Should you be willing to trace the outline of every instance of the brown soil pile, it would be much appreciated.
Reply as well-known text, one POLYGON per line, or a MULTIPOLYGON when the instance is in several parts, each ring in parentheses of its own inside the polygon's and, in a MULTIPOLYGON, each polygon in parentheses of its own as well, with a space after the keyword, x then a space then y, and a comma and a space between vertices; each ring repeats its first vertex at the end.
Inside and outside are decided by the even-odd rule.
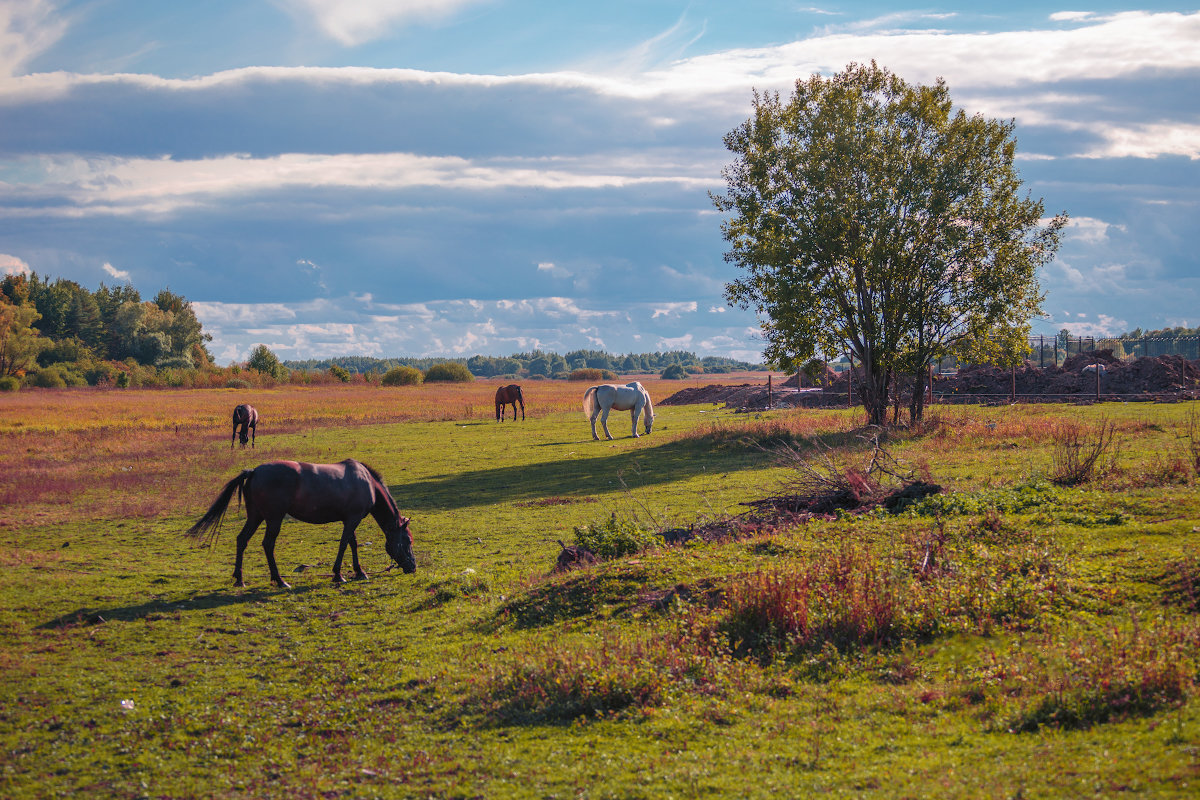
MULTIPOLYGON (((1170 355, 1126 361, 1115 359, 1109 349, 1071 357, 1060 367, 1027 363, 1015 370, 1015 390, 1020 402, 1073 402, 1095 400, 1097 387, 1095 370, 1084 371, 1089 365, 1103 364, 1099 381, 1100 400, 1176 401, 1200 399, 1200 360, 1190 361, 1182 356, 1170 355)), ((1014 370, 984 366, 970 366, 952 375, 935 376, 934 391, 937 402, 1007 402, 1013 389, 1014 370)), ((768 406, 768 388, 762 384, 742 384, 737 386, 712 385, 686 388, 661 401, 657 405, 714 404, 745 411, 765 410, 768 406)), ((797 388, 795 378, 772 387, 770 408, 848 406, 849 373, 836 373, 825 388, 797 388)), ((861 380, 861 372, 856 369, 855 382, 861 380)))

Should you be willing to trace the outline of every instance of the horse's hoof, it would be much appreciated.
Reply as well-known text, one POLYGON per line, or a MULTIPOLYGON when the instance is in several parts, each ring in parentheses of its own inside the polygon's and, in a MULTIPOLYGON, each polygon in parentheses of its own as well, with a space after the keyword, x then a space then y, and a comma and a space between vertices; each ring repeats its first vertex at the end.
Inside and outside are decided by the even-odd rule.
POLYGON ((292 588, 290 584, 285 581, 281 579, 277 579, 279 580, 273 581, 279 588, 288 589, 292 588))
POLYGON ((332 581, 335 585, 345 583, 345 579, 343 577, 340 572, 332 574, 332 581))
POLYGON ((364 581, 369 580, 368 575, 364 572, 358 572, 354 577, 355 580, 362 580, 364 581))

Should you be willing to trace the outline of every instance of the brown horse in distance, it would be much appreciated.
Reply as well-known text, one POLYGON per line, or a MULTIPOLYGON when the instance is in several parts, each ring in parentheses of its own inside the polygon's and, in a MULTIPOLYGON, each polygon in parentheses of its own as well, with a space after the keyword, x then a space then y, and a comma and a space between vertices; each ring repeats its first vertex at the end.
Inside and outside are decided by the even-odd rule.
POLYGON ((234 439, 238 437, 240 426, 240 441, 243 447, 249 441, 253 450, 255 432, 258 419, 258 414, 255 408, 248 404, 240 404, 234 408, 232 419, 233 425, 233 433, 231 437, 231 450, 234 445, 234 439))
POLYGON ((496 412, 496 421, 503 421, 506 406, 511 403, 513 407, 513 421, 516 421, 517 404, 520 403, 521 419, 525 420, 525 409, 521 387, 515 384, 498 387, 495 398, 496 412))
POLYGON ((416 571, 408 518, 401 515, 380 474, 368 466, 351 458, 335 464, 314 464, 285 461, 270 462, 243 471, 227 483, 206 513, 187 532, 187 536, 215 541, 224 515, 235 492, 244 499, 247 519, 238 536, 234 574, 235 585, 244 587, 242 572, 243 554, 250 539, 261 524, 266 522, 263 546, 272 582, 284 588, 289 586, 280 576, 274 556, 274 546, 285 515, 312 524, 343 523, 343 531, 332 573, 334 583, 342 583, 341 566, 346 547, 350 546, 355 578, 366 579, 367 575, 360 565, 355 529, 368 514, 374 517, 386 537, 385 551, 408 574, 416 571))

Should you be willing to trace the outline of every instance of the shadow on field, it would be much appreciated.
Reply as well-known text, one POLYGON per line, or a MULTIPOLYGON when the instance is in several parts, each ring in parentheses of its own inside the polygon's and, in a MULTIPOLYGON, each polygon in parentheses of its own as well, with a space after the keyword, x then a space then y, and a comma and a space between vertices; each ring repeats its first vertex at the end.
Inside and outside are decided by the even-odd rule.
MULTIPOLYGON (((726 473, 763 466, 764 455, 743 449, 718 451, 694 441, 685 440, 666 443, 656 447, 613 453, 607 456, 560 459, 534 464, 470 470, 445 477, 388 486, 398 504, 404 510, 467 508, 505 502, 534 500, 549 496, 604 493, 621 489, 621 477, 631 489, 688 479, 706 471, 726 473)), ((597 443, 587 440, 579 443, 580 447, 602 447, 604 442, 597 443)))
POLYGON ((298 595, 308 593, 317 587, 306 586, 290 589, 267 588, 246 590, 239 592, 219 591, 174 601, 158 600, 132 605, 105 608, 83 607, 59 616, 37 626, 39 630, 94 625, 117 621, 124 622, 141 620, 158 616, 164 617, 182 612, 210 610, 221 607, 261 601, 280 594, 298 595))

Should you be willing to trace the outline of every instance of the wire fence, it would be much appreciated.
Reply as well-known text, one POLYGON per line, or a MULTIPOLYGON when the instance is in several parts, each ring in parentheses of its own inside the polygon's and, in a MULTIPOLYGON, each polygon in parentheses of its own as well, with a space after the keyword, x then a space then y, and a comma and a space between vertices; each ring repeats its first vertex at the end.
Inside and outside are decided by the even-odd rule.
POLYGON ((1093 337, 1055 337, 1035 336, 1028 339, 1030 355, 1026 361, 1042 366, 1060 366, 1070 357, 1099 350, 1111 350, 1116 359, 1126 361, 1149 357, 1159 357, 1167 355, 1179 355, 1191 360, 1200 359, 1200 336, 1160 337, 1123 337, 1115 338, 1093 337))

